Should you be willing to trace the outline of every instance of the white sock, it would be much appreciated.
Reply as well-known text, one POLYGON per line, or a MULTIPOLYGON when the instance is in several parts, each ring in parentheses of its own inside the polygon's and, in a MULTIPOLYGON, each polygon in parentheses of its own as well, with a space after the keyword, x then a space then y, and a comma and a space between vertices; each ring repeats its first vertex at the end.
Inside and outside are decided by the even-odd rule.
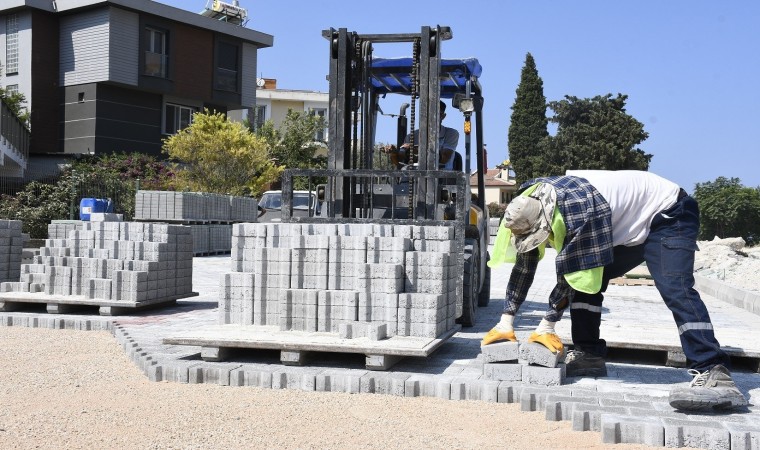
POLYGON ((539 325, 535 330, 536 334, 546 334, 548 333, 555 334, 555 328, 556 322, 552 322, 545 320, 547 319, 542 319, 539 325))
POLYGON ((500 331, 513 331, 513 323, 515 316, 507 314, 502 314, 501 318, 499 323, 494 327, 500 331))

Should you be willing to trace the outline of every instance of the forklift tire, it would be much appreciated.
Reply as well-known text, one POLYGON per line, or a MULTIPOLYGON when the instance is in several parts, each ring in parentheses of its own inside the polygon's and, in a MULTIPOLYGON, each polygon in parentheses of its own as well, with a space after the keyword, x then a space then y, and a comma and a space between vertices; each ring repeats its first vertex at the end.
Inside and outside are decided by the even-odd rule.
POLYGON ((491 268, 486 265, 490 259, 490 253, 486 252, 486 263, 484 277, 483 286, 478 296, 478 307, 485 307, 489 305, 490 300, 491 278, 491 268))
POLYGON ((465 239, 464 263, 462 315, 458 322, 464 327, 471 327, 475 325, 477 313, 477 299, 478 297, 477 286, 479 263, 479 245, 477 240, 469 239, 465 239))

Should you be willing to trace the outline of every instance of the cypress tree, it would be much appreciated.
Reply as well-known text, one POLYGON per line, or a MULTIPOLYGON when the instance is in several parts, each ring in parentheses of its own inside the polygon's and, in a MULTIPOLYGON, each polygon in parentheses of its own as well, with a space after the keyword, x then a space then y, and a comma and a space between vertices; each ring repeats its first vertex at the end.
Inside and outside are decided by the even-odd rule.
POLYGON ((516 97, 512 109, 511 121, 508 132, 508 140, 509 158, 515 172, 517 182, 520 183, 535 176, 536 160, 540 158, 539 153, 539 143, 548 136, 548 121, 546 117, 547 104, 543 91, 543 82, 537 71, 534 59, 528 52, 521 73, 521 79, 516 91, 516 97))

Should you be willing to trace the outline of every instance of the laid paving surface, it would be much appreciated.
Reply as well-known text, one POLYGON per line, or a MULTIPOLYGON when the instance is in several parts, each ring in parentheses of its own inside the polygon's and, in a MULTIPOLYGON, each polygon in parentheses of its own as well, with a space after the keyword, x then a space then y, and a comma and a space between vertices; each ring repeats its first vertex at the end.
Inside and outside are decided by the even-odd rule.
MULTIPOLYGON (((646 360, 648 353, 613 352, 606 378, 567 378, 564 385, 552 387, 486 380, 483 376, 483 361, 480 355, 480 339, 496 322, 501 312, 510 266, 506 265, 492 271, 491 304, 478 310, 479 316, 475 326, 457 333, 429 357, 407 357, 386 372, 366 371, 364 354, 317 353, 303 366, 284 366, 280 361, 280 351, 246 350, 232 354, 226 362, 213 363, 201 360, 199 347, 162 344, 162 338, 218 323, 217 302, 222 274, 231 271, 231 262, 229 255, 194 258, 192 290, 200 294, 196 297, 179 300, 175 306, 116 317, 100 317, 96 309, 78 314, 46 314, 44 307, 18 312, 0 313, 0 325, 93 330, 110 329, 128 355, 151 380, 312 390, 386 394, 404 396, 432 396, 455 400, 475 400, 519 403, 524 411, 544 411, 548 420, 571 420, 576 431, 600 431, 604 443, 626 442, 668 447, 760 448, 760 380, 755 359, 750 358, 752 366, 735 368, 733 376, 739 389, 751 400, 748 408, 728 414, 685 414, 673 410, 667 403, 668 392, 674 386, 687 385, 691 378, 685 370, 646 360)), ((602 335, 612 346, 661 351, 680 348, 675 323, 653 286, 610 286, 605 298, 602 335)), ((760 355, 759 317, 713 297, 703 295, 714 323, 718 340, 736 356, 760 355)), ((555 279, 551 254, 541 264, 528 298, 516 323, 518 338, 525 338, 539 322, 555 279)), ((569 315, 556 326, 560 336, 569 343, 570 324, 569 315)))

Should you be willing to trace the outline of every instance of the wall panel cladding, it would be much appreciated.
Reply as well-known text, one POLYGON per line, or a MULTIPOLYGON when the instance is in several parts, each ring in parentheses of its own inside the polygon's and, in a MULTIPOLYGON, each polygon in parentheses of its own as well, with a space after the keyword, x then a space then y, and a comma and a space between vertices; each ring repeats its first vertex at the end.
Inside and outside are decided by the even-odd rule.
POLYGON ((109 8, 101 8, 75 15, 63 17, 60 21, 59 39, 60 51, 59 68, 59 83, 63 86, 67 86, 109 80, 109 67, 107 63, 109 56, 109 23, 110 17, 109 8))
POLYGON ((139 54, 139 14, 116 8, 111 8, 110 15, 110 37, 109 62, 110 80, 128 85, 137 86, 138 82, 139 54))
POLYGON ((62 117, 60 133, 61 137, 61 150, 66 153, 86 153, 90 151, 95 151, 96 118, 96 111, 97 85, 93 83, 76 86, 66 86, 62 88, 63 94, 62 117))
POLYGON ((161 145, 161 96, 157 95, 109 85, 99 85, 97 103, 98 116, 97 121, 97 153, 120 151, 138 151, 159 154, 161 145))
POLYGON ((94 151, 96 147, 96 140, 94 136, 90 135, 91 136, 85 136, 73 138, 63 138, 63 149, 64 153, 72 154, 81 153, 86 153, 90 151, 94 151))
POLYGON ((60 92, 58 88, 58 72, 53 69, 59 66, 58 52, 59 46, 59 33, 58 20, 54 16, 32 9, 32 21, 34 32, 32 43, 32 90, 31 121, 34 125, 34 132, 31 137, 30 148, 30 153, 47 153, 62 152, 62 147, 59 141, 59 128, 62 117, 62 108, 60 104, 60 92))
POLYGON ((139 151, 157 155, 160 154, 161 142, 160 126, 161 122, 161 96, 106 84, 91 84, 79 86, 71 86, 64 88, 65 106, 64 104, 65 124, 63 146, 65 153, 83 153, 91 151, 101 154, 122 151, 139 151), (78 101, 82 94, 83 101, 78 101))
POLYGON ((241 75, 242 79, 241 104, 246 107, 250 107, 255 104, 256 97, 257 61, 257 48, 251 44, 244 43, 242 46, 242 68, 241 75))
POLYGON ((170 36, 171 44, 170 67, 173 63, 173 69, 170 69, 174 79, 174 95, 182 97, 203 99, 204 102, 212 99, 213 75, 213 67, 214 51, 213 46, 214 38, 211 32, 177 24, 174 30, 174 36, 170 36))

